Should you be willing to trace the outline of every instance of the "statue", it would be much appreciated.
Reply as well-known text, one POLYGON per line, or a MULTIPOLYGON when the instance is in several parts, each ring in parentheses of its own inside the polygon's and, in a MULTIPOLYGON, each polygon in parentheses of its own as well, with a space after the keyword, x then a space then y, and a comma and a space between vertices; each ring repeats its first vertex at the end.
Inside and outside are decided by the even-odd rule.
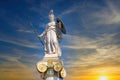
MULTIPOLYGON (((50 21, 47 25, 45 30, 42 34, 38 35, 39 40, 40 39, 43 38, 44 40, 44 47, 45 55, 43 59, 44 60, 39 61, 36 65, 36 67, 38 71, 41 75, 41 78, 44 80, 63 80, 66 76, 66 71, 64 67, 64 64, 62 60, 60 60, 61 54, 61 50, 59 44, 59 43, 62 39, 62 33, 65 34, 66 34, 66 30, 61 20, 58 17, 55 21, 55 17, 53 13, 53 10, 51 10, 49 14, 49 17, 50 21)), ((41 43, 43 44, 42 41, 41 43)))
POLYGON ((66 31, 64 26, 62 22, 58 17, 55 23, 55 17, 52 9, 49 14, 49 18, 50 22, 47 24, 46 29, 41 35, 38 35, 38 38, 41 38, 39 39, 44 38, 44 46, 45 54, 57 54, 59 58, 61 55, 61 50, 59 44, 59 42, 62 38, 62 33, 65 34, 66 34, 66 31))

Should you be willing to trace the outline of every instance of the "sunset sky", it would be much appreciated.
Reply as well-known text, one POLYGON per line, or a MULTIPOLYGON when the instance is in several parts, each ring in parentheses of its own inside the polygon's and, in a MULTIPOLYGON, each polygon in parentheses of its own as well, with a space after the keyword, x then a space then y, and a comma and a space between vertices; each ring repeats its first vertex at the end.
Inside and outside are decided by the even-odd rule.
POLYGON ((62 49, 62 55, 61 60, 63 60, 67 71, 67 76, 64 80, 120 80, 120 0, 0 0, 0 80, 41 80, 40 78, 40 74, 37 72, 36 67, 36 63, 43 58, 44 55, 43 48, 40 42, 37 38, 29 24, 31 21, 40 35, 45 29, 46 24, 49 22, 48 15, 49 11, 53 8, 55 16, 60 18, 63 21, 67 31, 67 35, 63 35, 63 39, 60 45, 62 49))

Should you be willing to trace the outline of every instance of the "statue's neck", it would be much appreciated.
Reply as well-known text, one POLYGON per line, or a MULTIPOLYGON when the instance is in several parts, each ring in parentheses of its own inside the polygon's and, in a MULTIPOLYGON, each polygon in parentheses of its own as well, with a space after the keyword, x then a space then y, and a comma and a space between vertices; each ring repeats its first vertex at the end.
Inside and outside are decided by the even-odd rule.
POLYGON ((56 21, 50 21, 50 23, 54 22, 56 21))

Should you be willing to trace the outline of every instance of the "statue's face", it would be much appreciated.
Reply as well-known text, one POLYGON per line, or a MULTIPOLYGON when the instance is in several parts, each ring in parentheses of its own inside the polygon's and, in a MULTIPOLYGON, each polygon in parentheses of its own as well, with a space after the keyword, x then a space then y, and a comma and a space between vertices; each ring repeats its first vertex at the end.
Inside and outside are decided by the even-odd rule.
POLYGON ((49 17, 50 21, 54 21, 54 15, 49 15, 49 17))

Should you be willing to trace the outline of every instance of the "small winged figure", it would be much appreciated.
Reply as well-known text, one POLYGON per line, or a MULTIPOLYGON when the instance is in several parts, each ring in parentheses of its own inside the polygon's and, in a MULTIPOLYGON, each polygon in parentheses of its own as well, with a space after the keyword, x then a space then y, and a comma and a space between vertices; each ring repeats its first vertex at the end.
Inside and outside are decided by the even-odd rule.
POLYGON ((41 38, 39 39, 44 38, 44 46, 45 54, 58 54, 59 58, 61 55, 61 50, 59 45, 59 41, 63 40, 62 39, 62 33, 65 34, 66 34, 66 30, 62 22, 58 17, 55 22, 55 17, 52 9, 49 14, 49 16, 50 22, 47 24, 46 29, 41 35, 38 35, 38 38, 41 38))

